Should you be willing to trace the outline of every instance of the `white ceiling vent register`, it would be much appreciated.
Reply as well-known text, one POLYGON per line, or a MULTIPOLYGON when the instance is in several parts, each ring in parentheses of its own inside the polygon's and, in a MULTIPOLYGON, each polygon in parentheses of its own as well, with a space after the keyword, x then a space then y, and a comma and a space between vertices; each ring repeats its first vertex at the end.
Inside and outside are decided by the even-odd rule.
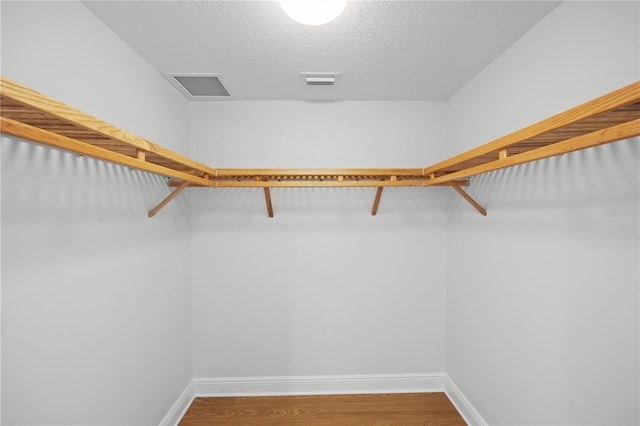
POLYGON ((308 86, 333 86, 337 84, 341 73, 310 72, 302 72, 301 75, 303 83, 308 86))
POLYGON ((221 79, 220 74, 175 74, 164 74, 165 78, 184 95, 191 100, 206 100, 229 99, 230 95, 221 79))

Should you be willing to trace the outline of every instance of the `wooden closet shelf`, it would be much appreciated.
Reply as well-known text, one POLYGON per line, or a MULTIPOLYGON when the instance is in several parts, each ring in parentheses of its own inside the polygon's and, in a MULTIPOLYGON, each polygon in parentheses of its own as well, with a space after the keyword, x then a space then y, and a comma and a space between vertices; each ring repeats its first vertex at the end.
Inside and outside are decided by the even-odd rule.
POLYGON ((372 215, 376 214, 383 187, 440 186, 451 186, 484 216, 487 212, 460 187, 468 185, 468 178, 478 174, 633 137, 640 135, 640 82, 634 83, 535 124, 426 168, 310 169, 218 169, 207 166, 114 126, 3 77, 0 77, 0 129, 3 133, 66 150, 172 178, 168 184, 177 188, 149 214, 152 216, 187 187, 253 187, 264 188, 269 216, 273 215, 269 188, 282 187, 377 187, 372 215))
POLYGON ((512 166, 634 137, 640 135, 640 82, 636 82, 532 125, 423 169, 425 175, 435 174, 428 184, 442 183, 512 166))

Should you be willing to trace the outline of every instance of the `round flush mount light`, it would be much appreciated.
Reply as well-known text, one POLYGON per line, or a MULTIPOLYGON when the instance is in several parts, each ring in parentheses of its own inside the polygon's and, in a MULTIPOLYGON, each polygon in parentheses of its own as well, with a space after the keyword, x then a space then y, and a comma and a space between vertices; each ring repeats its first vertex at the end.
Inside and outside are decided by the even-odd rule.
POLYGON ((321 25, 330 22, 339 16, 346 6, 347 0, 280 0, 280 4, 282 8, 289 17, 298 22, 307 25, 321 25))

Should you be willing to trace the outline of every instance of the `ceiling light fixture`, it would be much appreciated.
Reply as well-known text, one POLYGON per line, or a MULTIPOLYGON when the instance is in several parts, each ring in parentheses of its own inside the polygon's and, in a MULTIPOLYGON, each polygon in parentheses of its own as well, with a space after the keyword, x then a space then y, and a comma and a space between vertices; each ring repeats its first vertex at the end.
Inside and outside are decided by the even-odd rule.
POLYGON ((339 16, 346 6, 347 0, 280 0, 280 4, 282 8, 289 17, 298 22, 307 25, 320 25, 325 24, 333 20, 339 16))

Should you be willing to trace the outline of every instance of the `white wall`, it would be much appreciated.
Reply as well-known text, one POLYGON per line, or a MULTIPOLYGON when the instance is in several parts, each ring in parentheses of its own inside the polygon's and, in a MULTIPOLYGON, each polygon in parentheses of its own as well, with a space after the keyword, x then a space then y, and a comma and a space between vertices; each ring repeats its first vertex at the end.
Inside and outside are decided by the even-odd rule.
MULTIPOLYGON (((176 200, 151 220, 146 213, 169 192, 163 178, 44 147, 2 135, 2 424, 157 424, 192 377, 189 209, 184 197, 176 200)), ((2 75, 158 143, 188 154, 188 103, 147 64, 88 11, 82 4, 74 2, 2 2, 2 75)))
MULTIPOLYGON (((164 179, 2 136, 2 424, 157 424, 191 377, 441 372, 445 370, 491 424, 638 424, 638 142, 627 141, 478 177, 469 191, 490 211, 486 219, 455 197, 446 216, 447 188, 385 189, 377 217, 369 216, 375 189, 272 189, 275 218, 267 218, 261 189, 193 190, 192 210, 182 195, 151 221, 145 215, 167 192, 164 179)), ((346 102, 340 103, 248 102, 192 104, 190 124, 187 102, 81 4, 69 2, 2 2, 2 74, 158 143, 218 167, 420 167, 492 139, 638 79, 638 3, 569 2, 562 5, 445 104, 422 102, 346 102)))
MULTIPOLYGON (((192 193, 193 308, 195 377, 225 377, 443 372, 444 364, 444 317, 446 188, 385 188, 377 217, 370 214, 376 188, 288 189, 272 189, 275 218, 268 218, 262 189, 201 189, 192 193)), ((242 102, 192 103, 192 142, 194 158, 218 167, 420 167, 445 156, 445 108, 443 103, 415 102, 242 102)))
MULTIPOLYGON (((447 372, 489 424, 639 424, 638 233, 639 153, 638 140, 630 140, 476 177, 468 191, 489 210, 486 219, 468 208, 463 200, 453 200, 448 221, 447 352, 447 372)), ((565 2, 555 10, 449 100, 450 155, 488 141, 630 83, 639 79, 639 11, 637 2, 565 2)))

